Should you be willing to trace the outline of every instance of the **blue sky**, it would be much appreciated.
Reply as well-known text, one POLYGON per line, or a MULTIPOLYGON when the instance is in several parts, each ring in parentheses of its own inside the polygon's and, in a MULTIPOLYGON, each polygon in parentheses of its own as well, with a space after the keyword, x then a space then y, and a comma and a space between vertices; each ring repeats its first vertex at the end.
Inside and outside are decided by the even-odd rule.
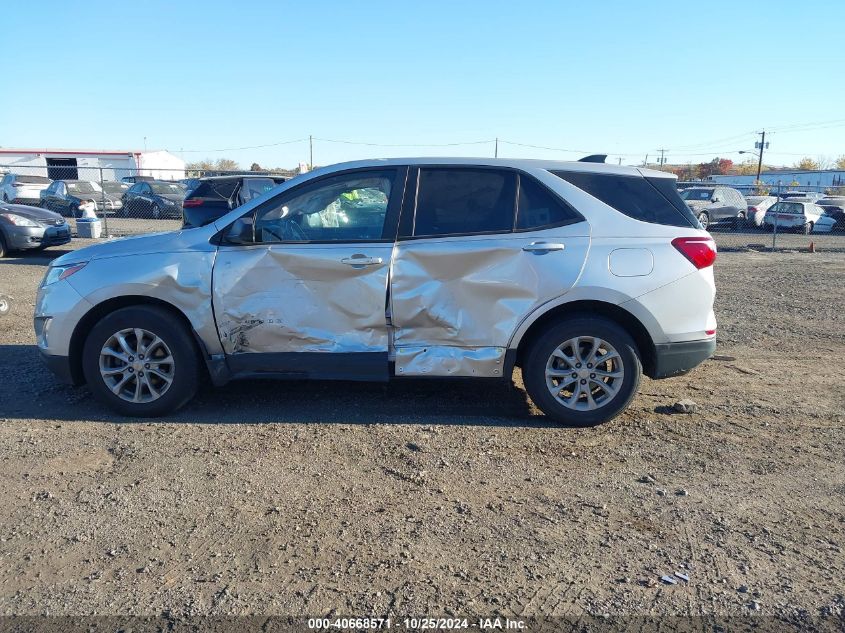
POLYGON ((188 159, 227 157, 268 166, 293 166, 308 159, 308 141, 251 149, 234 149, 313 137, 387 145, 357 145, 315 140, 314 162, 324 164, 363 157, 409 155, 493 155, 493 143, 439 147, 392 146, 397 144, 430 145, 500 139, 500 156, 578 158, 583 151, 619 154, 624 164, 637 164, 667 147, 669 162, 700 162, 719 155, 740 161, 737 150, 752 149, 757 129, 771 130, 769 164, 791 164, 804 155, 834 157, 845 153, 845 60, 841 31, 845 10, 840 0, 717 2, 550 2, 444 1, 290 2, 255 0, 241 3, 146 0, 141 2, 39 0, 4 5, 1 51, 5 87, 0 104, 0 146, 141 149, 165 148, 188 159), (503 141, 574 150, 569 152, 518 146, 503 141))

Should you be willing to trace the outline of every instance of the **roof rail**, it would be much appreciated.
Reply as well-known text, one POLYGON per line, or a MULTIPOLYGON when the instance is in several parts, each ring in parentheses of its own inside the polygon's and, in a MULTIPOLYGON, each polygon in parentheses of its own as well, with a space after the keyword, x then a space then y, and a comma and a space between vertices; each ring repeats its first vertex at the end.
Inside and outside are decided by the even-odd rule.
POLYGON ((603 163, 606 161, 607 155, 605 154, 593 154, 584 157, 578 160, 578 162, 603 163))

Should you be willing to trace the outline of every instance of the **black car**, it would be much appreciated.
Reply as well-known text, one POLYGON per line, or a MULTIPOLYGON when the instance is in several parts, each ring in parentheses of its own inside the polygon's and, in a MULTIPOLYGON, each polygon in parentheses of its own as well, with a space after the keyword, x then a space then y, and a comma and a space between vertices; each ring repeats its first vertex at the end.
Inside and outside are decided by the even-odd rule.
POLYGON ((182 203, 186 191, 182 183, 163 181, 145 181, 136 183, 123 194, 123 205, 122 212, 124 216, 136 216, 157 219, 166 217, 177 218, 181 217, 182 211, 182 203))
POLYGON ((155 178, 148 176, 142 176, 126 176, 121 178, 121 182, 129 184, 132 184, 140 182, 151 182, 155 180, 155 178))
POLYGON ((845 231, 845 197, 837 196, 839 197, 826 197, 816 201, 816 204, 822 208, 827 216, 833 219, 835 223, 831 230, 836 231, 845 231))
POLYGON ((80 218, 82 214, 81 205, 87 203, 92 210, 99 215, 107 213, 112 213, 122 207, 121 196, 109 193, 108 189, 104 192, 98 183, 82 180, 56 180, 51 183, 49 187, 40 192, 40 206, 45 209, 56 212, 64 216, 80 218))
POLYGON ((70 229, 64 218, 57 214, 37 207, 22 205, 2 203, 0 207, 0 258, 6 256, 10 251, 39 250, 49 247, 66 244, 71 241, 70 229))
POLYGON ((198 185, 189 192, 183 203, 183 226, 192 227, 203 226, 214 221, 231 210, 283 183, 287 179, 283 177, 264 175, 227 175, 201 178, 198 185))

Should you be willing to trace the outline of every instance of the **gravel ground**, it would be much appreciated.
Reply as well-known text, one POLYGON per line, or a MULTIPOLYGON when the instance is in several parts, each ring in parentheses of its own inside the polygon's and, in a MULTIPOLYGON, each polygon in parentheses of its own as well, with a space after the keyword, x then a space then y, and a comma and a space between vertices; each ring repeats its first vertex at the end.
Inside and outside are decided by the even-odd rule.
POLYGON ((38 359, 30 323, 36 287, 54 251, 0 261, 0 290, 14 297, 13 312, 0 322, 0 614, 133 614, 436 615, 769 614, 792 620, 829 614, 841 619, 845 602, 845 398, 840 379, 845 358, 844 255, 833 253, 722 253, 717 266, 720 355, 682 378, 645 382, 628 412, 603 427, 585 430, 549 427, 526 397, 518 374, 513 385, 425 380, 384 385, 241 381, 218 391, 208 389, 177 415, 156 422, 115 419, 86 392, 57 384, 38 359), (698 403, 693 414, 672 414, 672 405, 685 397, 698 403), (679 570, 690 582, 664 585, 659 578, 679 570))

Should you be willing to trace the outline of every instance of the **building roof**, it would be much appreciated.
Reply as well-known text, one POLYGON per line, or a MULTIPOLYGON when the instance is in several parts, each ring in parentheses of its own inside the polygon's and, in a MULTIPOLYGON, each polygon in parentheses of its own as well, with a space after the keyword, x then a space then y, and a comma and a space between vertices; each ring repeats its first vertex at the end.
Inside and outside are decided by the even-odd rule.
POLYGON ((57 154, 80 155, 133 155, 166 151, 168 150, 109 150, 103 149, 99 150, 95 149, 65 149, 43 148, 0 148, 0 154, 57 154))

